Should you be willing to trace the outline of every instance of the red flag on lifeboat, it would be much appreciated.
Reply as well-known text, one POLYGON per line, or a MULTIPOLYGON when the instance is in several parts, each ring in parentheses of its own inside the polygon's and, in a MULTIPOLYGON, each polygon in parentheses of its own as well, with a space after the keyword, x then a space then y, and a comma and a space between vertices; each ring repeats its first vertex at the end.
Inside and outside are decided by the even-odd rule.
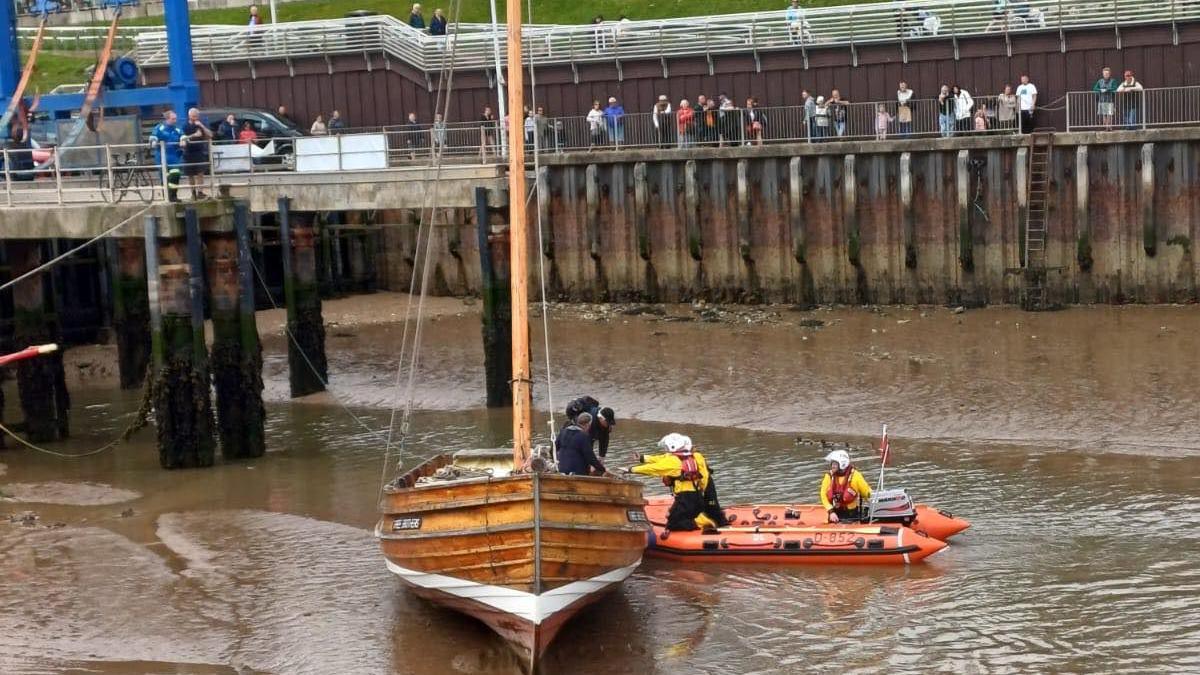
POLYGON ((884 424, 879 449, 880 458, 882 466, 886 466, 890 457, 890 445, 887 432, 887 425, 884 424))

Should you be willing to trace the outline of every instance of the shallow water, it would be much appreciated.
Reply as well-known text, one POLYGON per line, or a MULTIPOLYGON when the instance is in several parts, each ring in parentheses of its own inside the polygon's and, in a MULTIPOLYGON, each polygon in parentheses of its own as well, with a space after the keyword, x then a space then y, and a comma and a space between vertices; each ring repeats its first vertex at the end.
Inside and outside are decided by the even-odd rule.
MULTIPOLYGON (((722 501, 814 499, 823 453, 794 439, 834 434, 867 447, 875 423, 887 418, 898 436, 887 481, 970 519, 974 527, 925 564, 904 568, 677 566, 648 560, 622 588, 568 625, 548 655, 547 673, 785 673, 835 666, 848 672, 1131 672, 1200 670, 1200 438, 1195 432, 1195 310, 1169 308, 1134 312, 1103 309, 1034 316, 998 309, 957 316, 930 309, 926 328, 906 333, 921 311, 831 312, 825 328, 712 325, 617 319, 610 323, 558 321, 553 330, 589 346, 586 355, 566 349, 555 377, 565 391, 593 390, 621 414, 610 457, 613 464, 691 419, 708 423, 685 426, 716 468, 722 501), (623 389, 600 388, 595 354, 608 355, 608 371, 623 389)), ((0 514, 37 512, 33 527, 0 520, 0 672, 375 673, 512 673, 520 668, 500 639, 478 624, 410 597, 386 570, 371 533, 382 471, 379 442, 339 407, 308 402, 270 405, 268 456, 198 471, 161 472, 148 432, 115 452, 72 462, 16 451, 5 452, 0 514), (61 484, 89 482, 84 504, 63 504, 61 484)), ((509 435, 508 413, 479 411, 477 331, 449 319, 433 323, 429 366, 440 389, 423 385, 417 400, 430 407, 464 408, 416 413, 404 464, 447 449, 501 445, 509 435)), ((336 392, 373 404, 385 389, 388 327, 330 340, 336 392)), ((138 396, 90 389, 75 393, 74 440, 60 448, 82 452, 123 429, 138 396)), ((357 406, 352 412, 374 430, 386 425, 387 411, 357 406)), ((268 388, 280 390, 279 350, 268 344, 268 388)))

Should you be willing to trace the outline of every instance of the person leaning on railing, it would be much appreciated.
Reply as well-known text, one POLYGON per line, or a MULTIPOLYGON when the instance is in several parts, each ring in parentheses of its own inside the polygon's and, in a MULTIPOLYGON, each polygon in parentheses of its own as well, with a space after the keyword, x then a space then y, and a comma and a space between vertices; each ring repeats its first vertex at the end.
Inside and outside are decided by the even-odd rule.
POLYGON ((1092 90, 1096 95, 1096 112, 1098 124, 1104 126, 1106 130, 1111 130, 1115 115, 1115 96, 1119 83, 1112 75, 1111 69, 1105 65, 1101 72, 1101 76, 1093 85, 1092 90))
POLYGON ((1137 81, 1132 70, 1125 70, 1124 79, 1117 89, 1117 93, 1123 113, 1124 123, 1127 129, 1133 129, 1137 127, 1139 110, 1142 102, 1144 89, 1141 83, 1137 81))

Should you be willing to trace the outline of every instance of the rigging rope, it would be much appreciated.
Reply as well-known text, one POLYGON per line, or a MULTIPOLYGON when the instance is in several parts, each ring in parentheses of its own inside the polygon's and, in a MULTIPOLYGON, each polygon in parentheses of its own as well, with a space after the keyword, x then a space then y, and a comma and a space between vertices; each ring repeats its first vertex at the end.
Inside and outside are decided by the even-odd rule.
MULTIPOLYGON (((445 131, 444 125, 441 130, 431 127, 431 150, 433 157, 433 189, 425 192, 426 199, 422 206, 416 239, 412 274, 404 319, 404 327, 393 389, 398 392, 405 368, 406 353, 412 351, 408 359, 408 376, 404 398, 404 410, 401 419, 396 462, 397 470, 402 464, 415 397, 415 377, 419 367, 424 304, 431 271, 433 222, 440 189, 440 180, 443 163, 443 149, 439 140, 445 131), (415 321, 413 317, 413 295, 417 295, 415 321), (413 325, 411 351, 409 346, 410 321, 413 325), (425 237, 425 247, 423 256, 421 249, 422 231, 425 237), (419 296, 417 290, 418 270, 420 274, 419 296)), ((444 124, 448 115, 457 51, 457 28, 448 37, 449 62, 443 57, 434 104, 435 120, 440 108, 444 124)), ((387 479, 399 404, 394 397, 392 404, 385 444, 380 490, 380 498, 387 479)), ((461 0, 451 0, 451 25, 458 26, 461 13, 461 0)))
MULTIPOLYGON (((532 189, 537 198, 537 214, 538 250, 537 254, 541 300, 547 396, 550 413, 548 422, 550 447, 553 447, 555 436, 555 410, 550 352, 550 335, 548 321, 548 303, 546 286, 545 253, 541 202, 545 198, 540 188, 540 139, 535 126, 533 155, 534 161, 535 179, 532 189)), ((531 104, 536 115, 536 75, 533 56, 531 48, 529 59, 529 66, 531 97, 531 104)), ((532 0, 526 0, 527 22, 533 25, 532 0)), ((551 131, 557 139, 557 129, 551 125, 551 131)))

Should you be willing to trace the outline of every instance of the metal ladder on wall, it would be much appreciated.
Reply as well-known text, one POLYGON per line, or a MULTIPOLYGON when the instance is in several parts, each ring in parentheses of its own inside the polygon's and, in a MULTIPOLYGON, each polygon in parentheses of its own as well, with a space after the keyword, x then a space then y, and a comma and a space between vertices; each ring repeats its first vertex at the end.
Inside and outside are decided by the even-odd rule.
POLYGON ((1025 244, 1022 265, 1024 272, 1024 281, 1022 289, 1022 307, 1027 310, 1034 311, 1048 308, 1047 297, 1047 276, 1046 253, 1047 225, 1046 219, 1050 177, 1050 160, 1053 144, 1053 130, 1036 129, 1029 136, 1029 163, 1027 177, 1027 203, 1025 223, 1025 244))

